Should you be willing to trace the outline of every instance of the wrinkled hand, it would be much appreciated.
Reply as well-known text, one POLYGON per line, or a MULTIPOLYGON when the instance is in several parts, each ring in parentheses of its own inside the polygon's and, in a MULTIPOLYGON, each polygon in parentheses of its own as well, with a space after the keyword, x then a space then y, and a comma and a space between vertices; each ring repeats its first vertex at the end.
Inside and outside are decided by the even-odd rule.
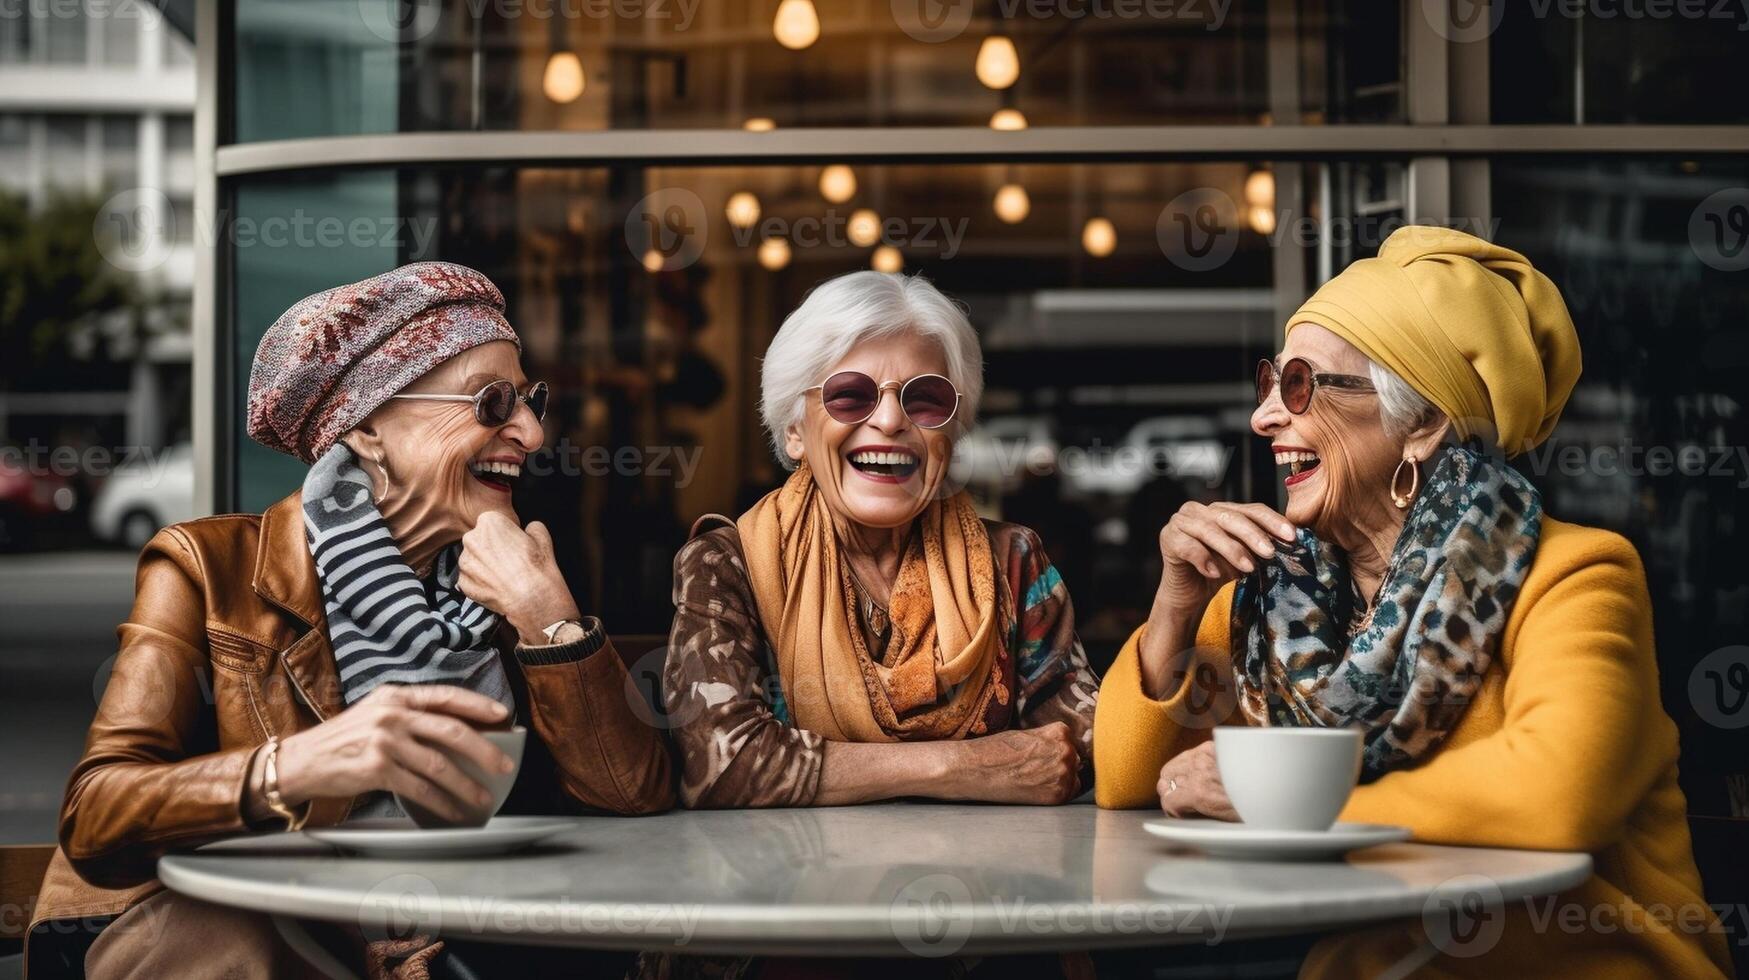
POLYGON ((346 797, 387 789, 451 822, 469 822, 492 804, 492 794, 453 762, 452 755, 470 760, 484 772, 509 772, 514 766, 512 760, 478 733, 475 727, 497 725, 509 720, 508 708, 487 696, 449 685, 384 685, 325 722, 282 740, 277 763, 281 795, 293 808, 315 797, 346 797))
POLYGON ((1210 740, 1173 757, 1162 768, 1157 787, 1163 812, 1171 817, 1205 816, 1228 821, 1238 821, 1239 817, 1225 791, 1217 765, 1214 742, 1210 740))
POLYGON ((503 513, 489 511, 482 515, 475 527, 463 535, 457 587, 468 597, 504 617, 517 630, 524 645, 541 645, 547 642, 542 630, 557 621, 580 619, 580 613, 556 565, 552 537, 541 522, 532 522, 524 529, 503 513))
POLYGON ((1294 528, 1286 518, 1265 505, 1220 502, 1207 505, 1193 501, 1182 506, 1162 529, 1159 540, 1164 565, 1158 600, 1174 608, 1199 615, 1222 585, 1254 570, 1259 561, 1274 558, 1277 542, 1290 543, 1295 539, 1294 528))
POLYGON ((1263 504, 1214 503, 1206 505, 1192 500, 1178 510, 1160 532, 1159 545, 1163 561, 1162 575, 1149 616, 1148 629, 1138 649, 1144 691, 1157 700, 1172 696, 1187 665, 1186 656, 1207 605, 1224 584, 1255 570, 1259 563, 1275 557, 1277 544, 1295 541, 1295 529, 1286 518, 1263 504))
POLYGON ((990 802, 1024 804, 1060 804, 1072 799, 1077 791, 1080 760, 1068 725, 1059 721, 1034 729, 1011 730, 961 743, 974 754, 970 765, 962 770, 967 778, 974 781, 966 797, 990 802))

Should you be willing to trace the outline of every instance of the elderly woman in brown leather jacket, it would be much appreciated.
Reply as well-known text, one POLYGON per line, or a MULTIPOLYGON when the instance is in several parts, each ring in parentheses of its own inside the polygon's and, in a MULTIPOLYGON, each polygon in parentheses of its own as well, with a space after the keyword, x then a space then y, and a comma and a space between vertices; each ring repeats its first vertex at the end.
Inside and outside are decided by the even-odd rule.
POLYGON ((355 816, 399 813, 396 798, 454 821, 479 815, 491 799, 453 760, 507 772, 512 763, 476 730, 519 719, 534 730, 508 807, 527 810, 592 809, 630 815, 666 809, 674 797, 662 734, 632 713, 623 665, 594 618, 582 618, 554 562, 552 542, 541 524, 519 527, 509 492, 527 456, 541 446, 546 387, 527 384, 499 290, 473 269, 425 262, 307 298, 283 315, 259 345, 250 386, 247 428, 254 439, 312 464, 303 488, 259 515, 226 515, 173 526, 158 534, 141 554, 134 610, 119 630, 120 652, 62 806, 60 842, 34 918, 32 968, 39 976, 82 965, 94 976, 299 976, 304 969, 262 919, 177 897, 153 880, 158 856, 229 835, 339 823, 355 816), (104 921, 119 915, 81 954, 62 920, 104 921))

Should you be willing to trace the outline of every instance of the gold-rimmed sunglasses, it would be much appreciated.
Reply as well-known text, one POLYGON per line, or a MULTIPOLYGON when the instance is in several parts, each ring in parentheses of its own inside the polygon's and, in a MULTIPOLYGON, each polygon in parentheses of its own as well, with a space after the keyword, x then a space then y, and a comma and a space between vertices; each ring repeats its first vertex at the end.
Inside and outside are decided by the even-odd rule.
POLYGON ((1354 375, 1315 372, 1309 362, 1296 356, 1285 362, 1278 372, 1273 362, 1268 359, 1261 360, 1257 366, 1256 381, 1257 404, 1261 406, 1279 385, 1283 405, 1291 414, 1302 415, 1308 410, 1314 392, 1321 386, 1359 391, 1373 391, 1374 387, 1369 379, 1354 375))

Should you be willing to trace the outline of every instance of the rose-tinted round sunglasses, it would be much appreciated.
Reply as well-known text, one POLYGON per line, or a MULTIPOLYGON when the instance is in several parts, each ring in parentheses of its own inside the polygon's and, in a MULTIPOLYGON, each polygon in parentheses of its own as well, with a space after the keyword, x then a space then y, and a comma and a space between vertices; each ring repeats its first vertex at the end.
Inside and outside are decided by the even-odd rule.
POLYGON ((549 396, 548 386, 543 382, 536 382, 526 395, 521 395, 509 380, 499 380, 490 383, 473 395, 417 394, 397 394, 390 397, 394 399, 462 402, 472 402, 476 420, 484 426, 495 428, 505 425, 513 418, 518 402, 526 403, 538 420, 544 420, 549 396))
POLYGON ((1360 391, 1374 391, 1369 379, 1353 375, 1315 372, 1307 361, 1298 357, 1287 360, 1278 372, 1270 359, 1260 360, 1256 373, 1257 404, 1262 405, 1279 383, 1283 406, 1292 414, 1301 415, 1308 410, 1313 394, 1318 387, 1323 386, 1360 391))
POLYGON ((857 425, 869 419, 877 409, 884 391, 896 387, 901 408, 913 424, 925 429, 935 429, 947 425, 956 415, 962 396, 949 379, 935 374, 921 374, 904 382, 890 381, 881 384, 862 372, 844 371, 832 375, 821 384, 805 390, 821 392, 822 407, 832 419, 846 425, 857 425))

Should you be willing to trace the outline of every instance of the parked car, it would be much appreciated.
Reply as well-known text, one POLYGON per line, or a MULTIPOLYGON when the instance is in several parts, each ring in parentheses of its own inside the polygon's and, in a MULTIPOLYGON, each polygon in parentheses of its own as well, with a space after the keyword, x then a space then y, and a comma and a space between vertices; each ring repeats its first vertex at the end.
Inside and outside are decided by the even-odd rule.
POLYGON ((193 515, 193 458, 191 444, 179 444, 164 452, 147 454, 146 458, 118 467, 97 493, 92 505, 91 530, 98 538, 139 551, 161 527, 191 519, 193 515))
POLYGON ((0 548, 7 549, 29 547, 39 538, 39 532, 64 523, 66 516, 78 505, 78 494, 66 478, 50 472, 34 472, 20 461, 0 456, 0 548))

